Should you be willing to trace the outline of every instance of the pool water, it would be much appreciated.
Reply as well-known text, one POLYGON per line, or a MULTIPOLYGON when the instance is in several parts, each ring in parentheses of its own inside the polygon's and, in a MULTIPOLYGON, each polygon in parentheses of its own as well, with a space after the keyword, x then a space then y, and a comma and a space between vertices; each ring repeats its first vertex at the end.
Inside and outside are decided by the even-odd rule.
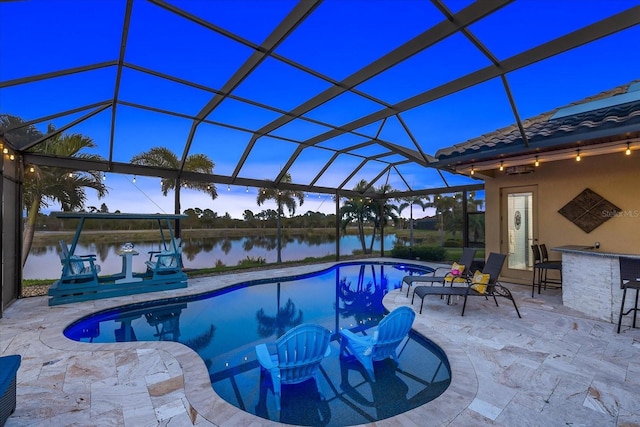
POLYGON ((192 296, 124 306, 96 313, 75 322, 65 330, 65 336, 76 341, 100 343, 132 341, 174 341, 187 345, 199 354, 208 368, 212 385, 217 394, 236 407, 266 419, 299 425, 343 426, 372 422, 390 417, 422 405, 442 394, 450 382, 450 371, 446 356, 434 343, 412 332, 399 348, 399 366, 391 359, 375 363, 376 382, 371 382, 359 364, 350 358, 339 357, 338 331, 343 328, 361 330, 376 325, 385 315, 382 299, 386 293, 401 286, 402 277, 408 274, 424 274, 433 270, 419 266, 366 262, 338 264, 329 269, 307 275, 242 283, 223 290, 192 296), (332 332, 332 352, 321 364, 321 396, 312 380, 298 385, 284 385, 282 391, 282 409, 278 413, 267 376, 261 377, 260 367, 255 356, 255 345, 272 341, 300 323, 314 323, 322 325, 332 332))

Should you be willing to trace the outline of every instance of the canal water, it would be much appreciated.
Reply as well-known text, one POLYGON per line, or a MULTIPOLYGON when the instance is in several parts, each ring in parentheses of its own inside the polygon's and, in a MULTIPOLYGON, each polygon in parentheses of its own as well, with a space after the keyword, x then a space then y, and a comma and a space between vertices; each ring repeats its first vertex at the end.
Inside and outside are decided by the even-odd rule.
MULTIPOLYGON (((270 264, 277 261, 276 240, 274 236, 249 236, 245 237, 223 238, 219 237, 183 239, 183 260, 185 267, 194 269, 215 267, 219 263, 229 266, 234 266, 249 257, 254 259, 261 258, 270 264)), ((314 237, 311 241, 305 234, 290 236, 282 241, 282 261, 296 261, 311 257, 321 257, 334 255, 336 251, 335 239, 314 237)), ((25 266, 23 275, 23 279, 57 279, 61 274, 60 251, 59 245, 34 245, 25 266)), ((103 243, 99 244, 79 244, 75 251, 77 255, 96 254, 97 262, 101 267, 101 274, 113 274, 122 271, 122 258, 116 253, 122 243, 103 243)), ((141 272, 145 270, 145 261, 149 260, 149 251, 159 251, 159 243, 134 243, 138 255, 133 257, 133 272, 141 272)), ((348 235, 340 238, 340 255, 350 255, 355 251, 362 250, 358 236, 348 235)), ((392 248, 396 239, 394 234, 385 235, 384 247, 387 252, 392 248)), ((381 250, 379 236, 373 246, 374 252, 381 250)))

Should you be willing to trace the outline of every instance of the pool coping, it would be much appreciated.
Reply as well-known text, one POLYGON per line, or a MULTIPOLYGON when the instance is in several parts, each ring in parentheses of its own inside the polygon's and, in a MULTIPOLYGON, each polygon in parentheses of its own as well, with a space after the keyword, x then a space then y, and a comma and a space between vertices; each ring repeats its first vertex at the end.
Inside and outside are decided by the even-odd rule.
MULTIPOLYGON (((63 331, 70 323, 86 315, 123 305, 198 294, 221 289, 253 279, 259 274, 261 279, 286 277, 320 271, 344 263, 334 262, 304 266, 285 267, 257 272, 238 273, 190 279, 188 288, 90 301, 49 307, 49 314, 64 313, 64 316, 46 316, 52 319, 40 333, 41 342, 53 349, 76 352, 89 352, 152 349, 168 353, 178 362, 183 372, 184 392, 190 406, 190 416, 193 423, 198 415, 214 425, 247 425, 251 424, 270 425, 284 425, 246 412, 227 402, 215 393, 209 380, 209 374, 204 362, 197 353, 183 344, 172 342, 138 342, 102 344, 77 342, 64 337, 63 331)), ((367 424, 372 425, 396 424, 406 422, 421 425, 439 425, 448 424, 470 405, 478 391, 478 378, 468 355, 451 341, 430 327, 426 316, 417 316, 412 329, 439 346, 446 353, 451 369, 451 383, 442 395, 428 403, 393 417, 367 424)), ((410 301, 399 289, 388 293, 383 300, 383 304, 389 312, 401 304, 411 306, 410 301)), ((387 262, 398 263, 398 259, 374 258, 362 262, 387 262)), ((433 263, 412 262, 416 265, 433 266, 433 263)))

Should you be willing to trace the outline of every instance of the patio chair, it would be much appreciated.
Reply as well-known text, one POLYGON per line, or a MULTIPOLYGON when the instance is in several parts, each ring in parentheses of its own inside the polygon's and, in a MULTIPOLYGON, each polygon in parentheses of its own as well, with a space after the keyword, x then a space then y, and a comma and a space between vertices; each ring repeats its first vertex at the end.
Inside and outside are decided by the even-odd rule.
POLYGON ((447 282, 452 281, 460 283, 466 283, 466 277, 471 270, 471 268, 477 250, 473 248, 463 248, 463 252, 459 261, 450 267, 438 267, 433 271, 432 275, 412 276, 404 276, 402 282, 408 284, 407 296, 408 298, 411 287, 414 283, 420 283, 431 282, 432 284, 438 282, 445 284, 447 282), (446 274, 436 276, 437 271, 444 269, 448 270, 446 274))
POLYGON ((549 261, 547 249, 545 244, 537 245, 531 245, 534 261, 533 268, 532 291, 532 298, 534 296, 536 284, 538 287, 538 293, 540 295, 542 284, 546 290, 548 284, 550 284, 556 287, 561 287, 562 281, 562 261, 550 260, 549 261), (560 280, 553 279, 549 279, 547 274, 549 270, 554 270, 559 272, 560 276, 560 280))
POLYGON ((402 306, 397 308, 380 321, 378 325, 374 327, 372 332, 364 336, 358 335, 347 329, 340 331, 341 339, 340 356, 347 355, 347 351, 357 359, 363 366, 372 381, 375 382, 375 378, 373 362, 391 358, 399 365, 399 361, 397 353, 397 348, 408 334, 411 328, 415 317, 415 313, 411 307, 406 306, 402 306))
POLYGON ((170 245, 161 251, 149 251, 149 260, 145 261, 147 269, 147 274, 151 275, 153 280, 168 280, 175 279, 179 281, 186 280, 186 274, 183 272, 181 240, 179 238, 171 239, 170 245))
POLYGON ((70 253, 67 245, 64 240, 60 240, 59 245, 61 250, 60 255, 60 259, 63 267, 62 271, 61 280, 62 283, 95 282, 97 285, 98 279, 98 274, 101 270, 100 265, 96 264, 96 255, 75 255, 70 253))
POLYGON ((620 333, 621 325, 623 316, 633 313, 633 320, 632 327, 636 329, 636 323, 637 313, 640 309, 638 306, 639 295, 640 291, 640 259, 624 257, 619 257, 620 279, 620 285, 623 290, 623 293, 619 315, 617 333, 620 333), (636 291, 634 303, 634 306, 626 311, 624 310, 625 304, 627 289, 631 289, 636 291))
POLYGON ((296 384, 314 378, 319 394, 323 396, 319 386, 319 369, 322 359, 330 354, 331 350, 329 346, 331 332, 320 325, 310 324, 301 324, 281 336, 275 343, 268 344, 260 344, 255 347, 257 359, 261 366, 261 375, 266 372, 270 375, 278 412, 281 408, 281 384, 296 384))
POLYGON ((447 296, 447 303, 450 303, 450 296, 460 296, 464 297, 464 301, 461 315, 464 316, 468 296, 492 297, 498 307, 497 296, 503 297, 512 301, 519 318, 521 318, 517 305, 510 291, 498 282, 498 278, 506 258, 506 255, 497 253, 490 253, 482 272, 476 272, 473 277, 468 280, 465 286, 420 286, 416 287, 412 300, 417 296, 421 299, 420 313, 422 313, 424 298, 429 295, 434 295, 447 296))

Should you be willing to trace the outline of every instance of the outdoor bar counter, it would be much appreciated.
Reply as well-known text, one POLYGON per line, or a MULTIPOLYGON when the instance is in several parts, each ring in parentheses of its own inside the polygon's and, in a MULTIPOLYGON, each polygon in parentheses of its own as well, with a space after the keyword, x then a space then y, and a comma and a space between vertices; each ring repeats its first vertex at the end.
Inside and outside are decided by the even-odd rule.
POLYGON ((640 259, 640 254, 626 254, 611 252, 593 247, 574 245, 553 247, 552 250, 562 253, 562 297, 564 305, 596 318, 614 323, 618 323, 618 317, 622 295, 622 290, 620 285, 619 262, 619 256, 640 259))

